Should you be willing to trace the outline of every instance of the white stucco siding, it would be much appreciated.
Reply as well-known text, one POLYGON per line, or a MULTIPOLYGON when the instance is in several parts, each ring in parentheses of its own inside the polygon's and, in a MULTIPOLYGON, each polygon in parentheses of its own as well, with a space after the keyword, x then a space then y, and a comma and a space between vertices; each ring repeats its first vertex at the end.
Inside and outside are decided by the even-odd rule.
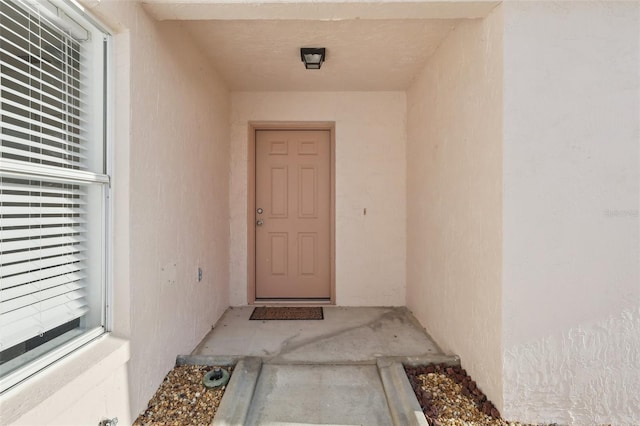
POLYGON ((458 354, 464 367, 500 410, 502 401, 501 280, 502 124, 502 10, 498 8, 485 20, 473 20, 462 23, 447 37, 408 90, 407 207, 407 305, 421 323, 446 352, 458 354))
POLYGON ((638 425, 640 418, 640 222, 638 213, 640 184, 640 4, 632 2, 516 2, 505 4, 504 71, 504 265, 503 320, 505 416, 523 421, 586 424, 638 425))
POLYGON ((130 197, 131 339, 130 384, 132 408, 137 413, 144 407, 166 374, 174 365, 176 355, 190 352, 211 328, 229 305, 228 277, 229 239, 228 215, 229 155, 229 93, 208 62, 176 23, 157 23, 140 8, 131 27, 131 104, 130 197), (203 280, 198 282, 198 266, 203 269, 203 280))
POLYGON ((250 121, 335 121, 336 130, 336 304, 344 306, 402 306, 405 302, 405 95, 401 92, 233 92, 232 97, 231 166, 231 290, 231 305, 245 305, 247 300, 247 171, 248 125, 250 121))

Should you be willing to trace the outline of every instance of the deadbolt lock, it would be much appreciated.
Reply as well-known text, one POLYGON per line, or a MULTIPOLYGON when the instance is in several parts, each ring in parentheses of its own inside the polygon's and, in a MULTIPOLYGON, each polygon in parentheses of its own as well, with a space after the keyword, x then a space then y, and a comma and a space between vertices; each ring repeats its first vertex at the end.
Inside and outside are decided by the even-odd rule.
POLYGON ((257 211, 258 214, 262 214, 263 213, 263 209, 262 208, 258 208, 257 211))

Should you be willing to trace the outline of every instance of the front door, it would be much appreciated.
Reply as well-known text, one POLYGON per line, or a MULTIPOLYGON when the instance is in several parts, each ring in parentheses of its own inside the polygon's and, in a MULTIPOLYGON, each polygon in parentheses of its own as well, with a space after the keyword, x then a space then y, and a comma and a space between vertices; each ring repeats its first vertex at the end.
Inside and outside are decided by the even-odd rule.
POLYGON ((256 173, 255 224, 256 294, 256 299, 329 299, 331 290, 331 238, 330 234, 331 184, 330 170, 331 153, 330 132, 326 130, 256 130, 256 173))

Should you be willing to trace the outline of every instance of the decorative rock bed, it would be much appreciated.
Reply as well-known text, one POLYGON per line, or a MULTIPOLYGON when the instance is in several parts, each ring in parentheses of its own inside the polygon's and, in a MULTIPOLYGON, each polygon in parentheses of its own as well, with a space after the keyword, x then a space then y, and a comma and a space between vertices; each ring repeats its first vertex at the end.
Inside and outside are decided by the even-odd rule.
MULTIPOLYGON (((169 372, 155 394, 149 402, 147 409, 136 419, 133 426, 194 425, 210 426, 217 410, 225 390, 225 386, 215 389, 209 389, 204 386, 202 381, 205 374, 214 369, 214 366, 192 365, 179 365, 169 372)), ((232 367, 225 366, 224 368, 231 372, 232 367)))
POLYGON ((423 366, 405 366, 405 371, 429 424, 433 426, 524 426, 520 423, 503 420, 495 406, 489 401, 470 376, 461 367, 442 364, 423 366))

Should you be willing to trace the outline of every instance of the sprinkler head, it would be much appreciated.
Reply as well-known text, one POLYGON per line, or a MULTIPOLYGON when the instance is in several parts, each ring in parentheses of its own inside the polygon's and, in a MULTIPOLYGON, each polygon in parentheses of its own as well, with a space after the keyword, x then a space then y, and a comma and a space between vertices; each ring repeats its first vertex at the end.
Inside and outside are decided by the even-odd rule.
POLYGON ((204 386, 208 388, 216 388, 224 386, 228 383, 230 377, 230 373, 226 370, 219 367, 215 367, 205 374, 202 381, 204 386))
POLYGON ((212 377, 214 380, 218 380, 223 377, 223 374, 221 368, 217 367, 216 366, 213 370, 213 374, 212 377))

